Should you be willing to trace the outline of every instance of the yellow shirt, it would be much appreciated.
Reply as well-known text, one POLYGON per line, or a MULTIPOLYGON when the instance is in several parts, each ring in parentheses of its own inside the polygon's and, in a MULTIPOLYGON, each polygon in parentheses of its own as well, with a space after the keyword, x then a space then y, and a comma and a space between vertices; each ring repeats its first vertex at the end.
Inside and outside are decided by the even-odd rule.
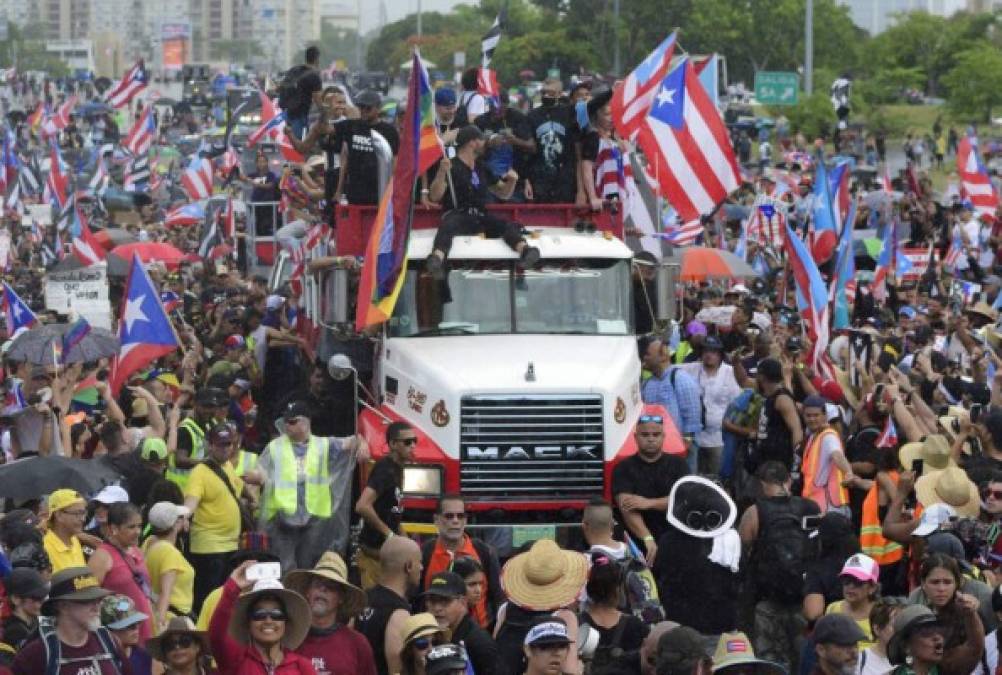
MULTIPOLYGON (((197 554, 222 553, 237 550, 241 524, 240 511, 236 501, 228 488, 212 470, 203 464, 198 464, 192 470, 185 492, 185 497, 196 497, 199 501, 193 515, 190 536, 190 552, 197 554)), ((234 472, 232 465, 228 461, 223 468, 236 494, 240 494, 244 483, 234 472)))
MULTIPOLYGON (((855 620, 859 627, 867 637, 867 639, 858 643, 858 648, 860 651, 873 646, 877 643, 871 639, 873 635, 870 623, 869 618, 860 620, 855 620)), ((846 601, 840 600, 830 604, 826 609, 826 614, 841 613, 848 614, 848 607, 844 606, 846 601)))
POLYGON ((196 630, 203 631, 208 631, 211 620, 214 612, 222 594, 223 587, 221 586, 209 592, 204 601, 196 625, 196 630))
POLYGON ((77 537, 73 536, 69 545, 65 544, 52 530, 46 532, 43 541, 44 547, 52 565, 53 574, 70 567, 87 567, 81 544, 77 537))
POLYGON ((143 550, 146 564, 149 571, 154 591, 159 592, 161 585, 161 578, 163 574, 173 571, 177 573, 170 597, 169 605, 184 614, 190 614, 193 604, 194 582, 194 569, 177 548, 168 542, 162 541, 154 542, 151 538, 144 543, 143 550))

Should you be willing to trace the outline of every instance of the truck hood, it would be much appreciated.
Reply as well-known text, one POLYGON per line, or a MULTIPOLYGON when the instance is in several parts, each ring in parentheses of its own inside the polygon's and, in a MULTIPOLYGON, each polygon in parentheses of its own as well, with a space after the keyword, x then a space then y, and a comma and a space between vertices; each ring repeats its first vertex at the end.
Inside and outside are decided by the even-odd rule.
POLYGON ((615 383, 629 367, 631 353, 624 349, 624 344, 635 350, 633 338, 628 336, 530 335, 482 335, 392 339, 387 342, 388 360, 405 376, 412 375, 416 381, 425 381, 429 387, 438 383, 458 394, 477 393, 541 393, 572 390, 583 392, 600 391, 615 383), (535 381, 527 381, 526 376, 530 362, 533 366, 535 381))

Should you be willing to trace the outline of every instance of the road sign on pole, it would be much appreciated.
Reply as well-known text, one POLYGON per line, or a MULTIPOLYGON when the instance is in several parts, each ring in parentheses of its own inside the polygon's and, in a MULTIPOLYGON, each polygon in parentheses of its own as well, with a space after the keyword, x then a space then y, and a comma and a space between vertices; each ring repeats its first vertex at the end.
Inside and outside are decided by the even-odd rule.
POLYGON ((775 72, 759 71, 755 77, 755 96, 759 104, 766 105, 796 105, 798 101, 799 80, 797 72, 775 72))

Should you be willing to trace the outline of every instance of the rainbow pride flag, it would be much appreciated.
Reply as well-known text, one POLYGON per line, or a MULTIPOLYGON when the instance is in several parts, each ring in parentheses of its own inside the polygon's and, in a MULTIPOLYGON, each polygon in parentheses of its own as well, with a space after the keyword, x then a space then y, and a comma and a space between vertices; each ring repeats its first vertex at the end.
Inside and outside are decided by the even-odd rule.
POLYGON ((428 75, 415 48, 409 82, 406 115, 401 135, 401 140, 393 174, 382 195, 368 243, 361 273, 357 306, 356 329, 360 331, 368 327, 385 322, 391 315, 403 284, 406 271, 406 255, 413 213, 413 192, 416 180, 445 154, 435 126, 433 95, 428 75))

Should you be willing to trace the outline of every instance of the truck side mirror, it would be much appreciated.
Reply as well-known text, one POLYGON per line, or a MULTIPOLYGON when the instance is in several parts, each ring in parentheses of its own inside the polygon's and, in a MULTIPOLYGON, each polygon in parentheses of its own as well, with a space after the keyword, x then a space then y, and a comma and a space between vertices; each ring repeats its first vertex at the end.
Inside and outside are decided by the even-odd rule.
POLYGON ((657 300, 656 313, 656 318, 659 323, 666 323, 674 319, 676 315, 676 287, 681 265, 676 262, 661 261, 657 266, 656 289, 657 300))

